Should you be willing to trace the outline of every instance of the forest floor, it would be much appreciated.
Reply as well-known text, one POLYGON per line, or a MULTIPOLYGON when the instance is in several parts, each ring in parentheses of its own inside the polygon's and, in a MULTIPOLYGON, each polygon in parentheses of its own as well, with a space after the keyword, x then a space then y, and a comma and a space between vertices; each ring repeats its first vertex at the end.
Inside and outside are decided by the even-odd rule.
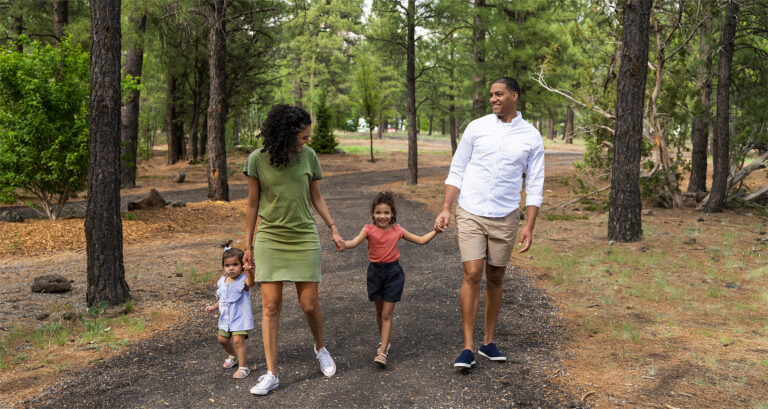
MULTIPOLYGON (((742 210, 707 216, 694 208, 671 210, 644 206, 644 240, 634 243, 611 243, 606 239, 607 195, 597 195, 551 211, 546 210, 608 184, 604 179, 577 170, 572 163, 581 159, 582 147, 547 142, 547 173, 544 202, 530 253, 513 254, 496 340, 511 360, 498 366, 483 362, 467 377, 449 367, 459 350, 458 293, 461 278, 454 228, 425 246, 401 245, 408 282, 403 302, 397 305, 390 367, 382 372, 371 363, 376 346, 375 319, 361 279, 366 263, 364 248, 337 254, 327 239, 323 244, 324 283, 320 286, 328 346, 340 367, 337 376, 323 380, 311 355, 311 340, 291 289, 285 290, 280 343, 281 388, 265 398, 270 404, 287 406, 548 407, 768 408, 768 236, 768 218, 742 210)), ((208 202, 204 164, 164 165, 164 150, 156 149, 154 159, 141 165, 137 188, 122 190, 123 206, 156 188, 166 200, 184 200, 186 207, 123 213, 125 270, 134 301, 122 308, 88 310, 85 305, 84 201, 71 203, 60 221, 29 219, 23 223, 0 223, 0 407, 193 407, 250 406, 255 398, 246 393, 264 367, 258 324, 248 341, 252 377, 236 382, 218 367, 223 355, 215 341, 215 319, 201 312, 213 300, 222 244, 229 239, 242 246, 246 181, 240 173, 245 154, 230 156, 230 202, 208 202), (35 276, 56 272, 73 281, 73 291, 65 294, 34 294, 28 289, 35 276), (170 174, 182 170, 188 176, 182 185, 170 181, 170 174)), ((344 238, 353 237, 367 220, 368 202, 375 191, 389 189, 399 194, 399 222, 412 232, 427 232, 442 201, 443 182, 450 162, 450 147, 444 139, 419 141, 419 186, 406 186, 407 142, 394 138, 374 141, 377 162, 368 162, 368 140, 345 136, 339 142, 351 155, 320 155, 325 177, 320 186, 344 238)), ((765 171, 753 173, 749 183, 761 184, 765 171)), ((255 317, 261 316, 258 295, 254 295, 255 317)))

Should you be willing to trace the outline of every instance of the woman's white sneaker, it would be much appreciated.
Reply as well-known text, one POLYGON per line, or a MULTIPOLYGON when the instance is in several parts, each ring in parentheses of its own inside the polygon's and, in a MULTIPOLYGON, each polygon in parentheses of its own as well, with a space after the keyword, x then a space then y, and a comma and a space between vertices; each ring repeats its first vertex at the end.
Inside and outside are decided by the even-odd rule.
POLYGON ((315 350, 316 356, 321 366, 321 370, 326 377, 332 377, 336 372, 336 366, 334 361, 325 347, 322 347, 319 351, 315 350))
POLYGON ((257 395, 265 395, 279 387, 279 379, 270 372, 272 371, 268 371, 267 374, 263 375, 258 378, 258 383, 250 389, 250 393, 257 395))

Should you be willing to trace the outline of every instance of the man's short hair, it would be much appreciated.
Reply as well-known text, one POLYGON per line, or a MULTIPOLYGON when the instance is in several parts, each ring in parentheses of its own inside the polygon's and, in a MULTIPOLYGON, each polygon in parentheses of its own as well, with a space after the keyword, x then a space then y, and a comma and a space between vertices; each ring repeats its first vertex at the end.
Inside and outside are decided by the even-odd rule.
POLYGON ((497 83, 503 83, 510 91, 517 92, 521 96, 522 92, 518 83, 514 78, 510 77, 502 76, 493 82, 494 84, 497 83))

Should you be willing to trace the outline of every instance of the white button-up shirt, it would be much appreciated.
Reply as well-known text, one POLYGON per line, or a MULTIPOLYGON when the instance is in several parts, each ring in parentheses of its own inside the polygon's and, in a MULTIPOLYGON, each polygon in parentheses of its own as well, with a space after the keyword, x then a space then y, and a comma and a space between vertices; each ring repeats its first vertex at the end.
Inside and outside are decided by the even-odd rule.
POLYGON ((508 123, 504 123, 494 114, 487 115, 471 122, 464 132, 453 158, 445 184, 455 186, 460 190, 458 202, 461 207, 474 215, 486 217, 504 217, 519 207, 524 172, 526 176, 526 206, 540 207, 543 201, 544 163, 544 150, 542 138, 538 130, 522 118, 521 112, 517 112, 517 116, 508 123))

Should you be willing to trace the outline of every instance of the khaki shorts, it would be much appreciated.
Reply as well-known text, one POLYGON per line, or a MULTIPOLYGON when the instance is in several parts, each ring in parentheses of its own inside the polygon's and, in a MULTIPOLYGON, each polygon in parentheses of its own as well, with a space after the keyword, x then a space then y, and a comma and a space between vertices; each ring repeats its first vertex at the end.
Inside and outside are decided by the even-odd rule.
POLYGON ((456 221, 459 246, 462 262, 481 259, 486 259, 488 264, 495 266, 506 266, 509 262, 516 239, 519 220, 519 208, 504 217, 485 217, 473 215, 459 206, 456 206, 456 221))

